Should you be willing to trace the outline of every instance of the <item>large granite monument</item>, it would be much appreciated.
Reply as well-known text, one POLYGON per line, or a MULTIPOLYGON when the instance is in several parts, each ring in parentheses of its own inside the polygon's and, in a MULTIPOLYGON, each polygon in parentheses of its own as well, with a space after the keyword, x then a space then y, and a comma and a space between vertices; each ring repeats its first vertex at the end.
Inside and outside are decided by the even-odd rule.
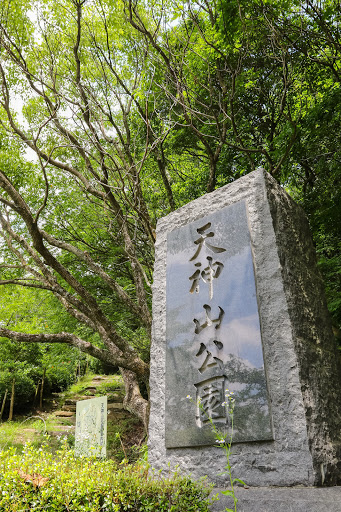
POLYGON ((234 474, 252 486, 270 486, 335 484, 341 481, 341 409, 340 402, 341 382, 340 361, 329 322, 321 278, 316 267, 316 260, 307 221, 302 210, 269 175, 260 169, 183 207, 159 221, 157 229, 156 257, 153 294, 153 335, 151 357, 151 408, 149 434, 149 459, 153 467, 161 469, 176 465, 196 478, 207 474, 209 479, 221 484, 225 483, 221 474, 226 463, 223 452, 215 443, 210 421, 220 430, 227 432, 232 428, 224 397, 226 389, 233 391, 236 400, 234 420, 232 465, 234 474))

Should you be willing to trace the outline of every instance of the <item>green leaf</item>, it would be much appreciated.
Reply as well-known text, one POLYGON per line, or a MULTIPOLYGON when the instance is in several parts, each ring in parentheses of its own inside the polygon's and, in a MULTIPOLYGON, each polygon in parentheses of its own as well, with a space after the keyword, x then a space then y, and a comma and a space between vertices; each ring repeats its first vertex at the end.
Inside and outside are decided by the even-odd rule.
POLYGON ((231 490, 227 490, 225 491, 221 491, 221 494, 224 495, 229 496, 233 496, 234 494, 235 493, 231 490))
POLYGON ((241 483, 243 485, 247 485, 245 482, 238 478, 234 478, 232 482, 234 483, 237 482, 241 483))

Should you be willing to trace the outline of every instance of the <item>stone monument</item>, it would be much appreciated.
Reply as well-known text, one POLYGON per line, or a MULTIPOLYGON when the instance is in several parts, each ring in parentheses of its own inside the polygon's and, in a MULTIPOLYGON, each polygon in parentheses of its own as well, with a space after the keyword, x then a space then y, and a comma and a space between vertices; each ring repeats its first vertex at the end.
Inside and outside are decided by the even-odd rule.
POLYGON ((307 221, 302 210, 264 170, 260 169, 220 189, 188 204, 159 221, 157 229, 156 256, 153 292, 153 334, 151 354, 151 407, 149 433, 149 461, 157 469, 179 466, 194 477, 208 475, 209 479, 223 485, 225 476, 220 476, 226 463, 223 451, 216 445, 210 421, 220 430, 228 432, 231 427, 224 397, 227 389, 234 392, 235 404, 232 465, 234 474, 251 486, 332 485, 341 481, 341 380, 340 361, 328 317, 322 281, 316 266, 316 260, 307 221))
POLYGON ((78 456, 84 456, 88 457, 93 456, 102 457, 106 457, 107 431, 107 396, 79 401, 76 404, 76 418, 75 441, 75 454, 78 456))

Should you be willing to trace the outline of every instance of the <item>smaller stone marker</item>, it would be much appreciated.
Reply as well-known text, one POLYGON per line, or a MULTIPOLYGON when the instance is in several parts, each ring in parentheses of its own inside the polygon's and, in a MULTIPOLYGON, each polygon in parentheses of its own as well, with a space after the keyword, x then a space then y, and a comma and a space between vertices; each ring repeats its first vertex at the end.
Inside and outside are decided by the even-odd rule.
POLYGON ((75 442, 75 455, 84 457, 89 456, 106 457, 107 429, 107 397, 106 396, 76 402, 76 419, 75 442))

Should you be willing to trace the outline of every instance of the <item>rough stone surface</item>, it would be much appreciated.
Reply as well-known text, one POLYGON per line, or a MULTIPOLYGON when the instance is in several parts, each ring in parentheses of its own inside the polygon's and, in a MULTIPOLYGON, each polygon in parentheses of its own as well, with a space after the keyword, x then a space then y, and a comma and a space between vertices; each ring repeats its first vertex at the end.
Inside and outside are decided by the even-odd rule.
MULTIPOLYGON (((246 489, 240 488, 236 488, 236 496, 238 499, 237 512, 341 512, 341 487, 317 488, 308 487, 306 488, 265 488, 259 487, 246 489)), ((214 503, 211 507, 212 512, 221 512, 225 511, 225 507, 233 508, 233 500, 221 494, 220 499, 214 503)), ((212 493, 214 496, 218 490, 212 493)))
POLYGON ((123 403, 115 402, 108 404, 107 408, 109 409, 118 410, 124 410, 123 403))
POLYGON ((269 201, 275 232, 282 277, 293 333, 293 340, 298 359, 301 387, 306 414, 308 438, 316 473, 322 472, 321 479, 333 484, 341 481, 341 425, 340 386, 341 378, 339 356, 336 350, 324 294, 324 285, 316 264, 316 255, 312 245, 308 222, 302 210, 286 194, 278 195, 278 185, 266 176, 269 201))
POLYGON ((258 170, 229 185, 188 204, 159 221, 157 229, 156 256, 153 292, 153 338, 151 352, 151 409, 149 433, 149 458, 152 466, 161 469, 179 465, 180 469, 196 478, 204 475, 224 486, 227 478, 218 475, 223 471, 225 463, 223 451, 218 447, 165 449, 165 357, 166 329, 166 267, 167 233, 240 200, 246 200, 254 261, 258 303, 261 326, 264 358, 271 407, 274 441, 235 443, 231 460, 233 474, 253 486, 280 486, 330 484, 340 482, 340 450, 341 416, 339 399, 341 387, 340 367, 323 297, 323 284, 316 268, 314 251, 306 220, 302 211, 264 170, 258 170))
POLYGON ((73 412, 65 411, 56 411, 55 414, 56 416, 61 417, 73 417, 74 415, 74 413, 73 412))

